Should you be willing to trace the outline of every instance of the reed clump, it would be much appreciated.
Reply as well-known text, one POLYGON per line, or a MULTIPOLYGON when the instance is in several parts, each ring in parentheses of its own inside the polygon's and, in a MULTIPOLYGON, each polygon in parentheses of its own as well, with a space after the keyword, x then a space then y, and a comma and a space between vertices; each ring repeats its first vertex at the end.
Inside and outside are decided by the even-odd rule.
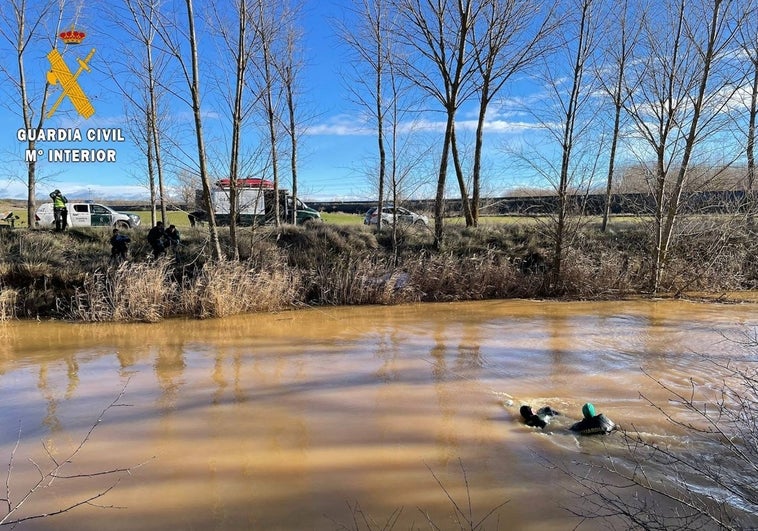
POLYGON ((125 262, 114 268, 104 271, 96 271, 85 278, 81 289, 77 289, 71 300, 67 313, 72 319, 87 321, 131 321, 156 322, 174 313, 171 302, 175 297, 176 287, 169 272, 171 262, 166 258, 155 261, 139 263, 125 262))
POLYGON ((201 318, 223 317, 242 313, 280 311, 291 307, 299 302, 299 297, 302 292, 302 279, 298 271, 288 267, 281 261, 273 265, 267 259, 267 267, 263 268, 251 260, 243 262, 239 261, 223 260, 213 264, 213 267, 204 267, 196 276, 185 279, 184 284, 178 295, 178 313, 186 314, 201 318))
POLYGON ((6 321, 15 318, 15 308, 18 292, 11 288, 6 288, 0 285, 0 321, 6 321))

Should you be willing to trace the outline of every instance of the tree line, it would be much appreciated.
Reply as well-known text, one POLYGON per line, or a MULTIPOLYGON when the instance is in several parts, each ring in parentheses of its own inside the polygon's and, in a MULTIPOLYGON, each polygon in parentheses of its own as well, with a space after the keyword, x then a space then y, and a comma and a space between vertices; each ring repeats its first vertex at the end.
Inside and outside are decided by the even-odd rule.
MULTIPOLYGON (((755 130, 758 113, 758 3, 754 0, 559 0, 358 0, 334 21, 334 30, 352 54, 341 74, 376 136, 376 156, 365 158, 365 171, 375 177, 375 195, 380 207, 386 199, 397 205, 412 194, 422 175, 433 175, 435 246, 444 246, 446 200, 456 195, 467 225, 477 227, 488 177, 506 165, 531 174, 540 187, 551 187, 558 199, 550 234, 553 242, 551 267, 554 283, 560 283, 562 264, 580 221, 572 195, 602 186, 606 195, 602 231, 608 227, 612 192, 622 164, 644 167, 644 185, 653 198, 650 285, 656 292, 681 223, 684 191, 706 174, 716 176, 737 166, 744 167, 743 187, 752 199, 755 182, 755 130), (491 130, 505 108, 518 117, 505 124, 525 128, 517 142, 492 144, 491 130), (420 135, 427 117, 436 113, 444 118, 442 134, 420 135), (459 126, 470 115, 475 116, 472 139, 459 126), (484 153, 498 152, 493 162, 484 153), (522 92, 527 79, 532 92, 522 92)), ((152 202, 165 219, 168 179, 198 179, 210 205, 211 175, 230 177, 233 210, 237 179, 253 173, 273 180, 275 189, 288 179, 297 198, 300 139, 313 117, 304 112, 304 0, 234 0, 223 5, 204 4, 197 11, 192 0, 122 0, 96 10, 129 37, 131 46, 121 50, 108 68, 123 95, 133 139, 143 152, 146 179, 152 202), (176 141, 181 124, 172 123, 173 110, 191 111, 193 146, 176 141), (206 118, 213 111, 223 124, 223 141, 207 142, 206 118), (208 94, 218 103, 209 109, 208 94)), ((9 0, 0 7, 4 47, 13 51, 2 63, 2 72, 18 94, 19 110, 25 129, 42 129, 49 104, 50 84, 32 85, 25 65, 32 43, 45 39, 51 47, 61 46, 57 31, 81 14, 80 4, 65 0, 9 0)), ((33 160, 26 164, 29 216, 34 216, 38 168, 33 160)), ((213 254, 223 256, 212 211, 208 224, 213 254)), ((230 227, 232 253, 237 256, 236 225, 230 227)))

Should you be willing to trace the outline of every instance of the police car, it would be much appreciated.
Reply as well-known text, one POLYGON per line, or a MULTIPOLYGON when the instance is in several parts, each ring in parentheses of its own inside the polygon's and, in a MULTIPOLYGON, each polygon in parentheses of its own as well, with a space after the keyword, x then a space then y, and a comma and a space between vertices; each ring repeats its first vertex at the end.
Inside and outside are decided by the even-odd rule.
MULTIPOLYGON (((141 221, 138 215, 128 213, 118 212, 107 206, 95 203, 79 202, 70 202, 66 205, 68 210, 68 227, 95 227, 100 226, 127 229, 137 227, 141 221)), ((35 226, 41 228, 49 228, 54 227, 53 203, 44 203, 37 210, 35 216, 35 226)))

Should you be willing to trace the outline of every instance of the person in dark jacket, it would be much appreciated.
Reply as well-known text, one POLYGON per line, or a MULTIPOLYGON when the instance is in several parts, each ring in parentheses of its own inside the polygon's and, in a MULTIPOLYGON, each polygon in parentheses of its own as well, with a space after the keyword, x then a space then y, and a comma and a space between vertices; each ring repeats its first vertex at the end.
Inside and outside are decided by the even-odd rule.
POLYGON ((158 221, 154 227, 150 229, 147 236, 147 240, 153 250, 153 254, 156 258, 165 252, 165 231, 163 221, 158 221))
POLYGON ((521 405, 520 412, 525 421, 525 424, 529 426, 543 428, 548 424, 552 417, 559 415, 561 414, 554 410, 549 405, 538 409, 536 414, 534 413, 529 405, 521 405))
POLYGON ((119 229, 115 228, 114 227, 110 241, 112 247, 111 250, 111 260, 117 262, 121 262, 126 260, 128 251, 128 244, 131 240, 128 236, 119 233, 119 229))
POLYGON ((165 231, 165 238, 167 242, 169 247, 173 248, 179 245, 180 241, 180 235, 178 231, 175 226, 176 225, 171 224, 165 231))
POLYGON ((585 403, 582 408, 583 419, 570 427, 570 430, 578 433, 582 435, 587 435, 606 434, 619 428, 614 422, 602 414, 596 414, 594 405, 590 403, 585 403))

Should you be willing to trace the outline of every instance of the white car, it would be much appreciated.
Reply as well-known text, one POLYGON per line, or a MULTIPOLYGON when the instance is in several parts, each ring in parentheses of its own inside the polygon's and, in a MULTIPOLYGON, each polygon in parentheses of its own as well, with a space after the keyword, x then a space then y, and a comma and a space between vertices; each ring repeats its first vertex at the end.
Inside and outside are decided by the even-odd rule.
MULTIPOLYGON (((398 222, 402 224, 429 225, 427 216, 415 213, 407 209, 400 207, 395 208, 391 206, 384 206, 382 210, 382 224, 392 224, 394 212, 396 210, 398 222)), ((378 207, 373 207, 366 212, 364 220, 364 224, 369 225, 373 225, 377 224, 378 218, 378 207)))
MULTIPOLYGON (((89 227, 104 226, 125 229, 133 228, 139 225, 142 220, 135 214, 118 212, 107 206, 95 203, 77 202, 69 202, 67 206, 68 214, 68 227, 89 227)), ((54 227, 53 203, 44 203, 37 210, 35 214, 35 226, 42 228, 49 228, 54 227)))

